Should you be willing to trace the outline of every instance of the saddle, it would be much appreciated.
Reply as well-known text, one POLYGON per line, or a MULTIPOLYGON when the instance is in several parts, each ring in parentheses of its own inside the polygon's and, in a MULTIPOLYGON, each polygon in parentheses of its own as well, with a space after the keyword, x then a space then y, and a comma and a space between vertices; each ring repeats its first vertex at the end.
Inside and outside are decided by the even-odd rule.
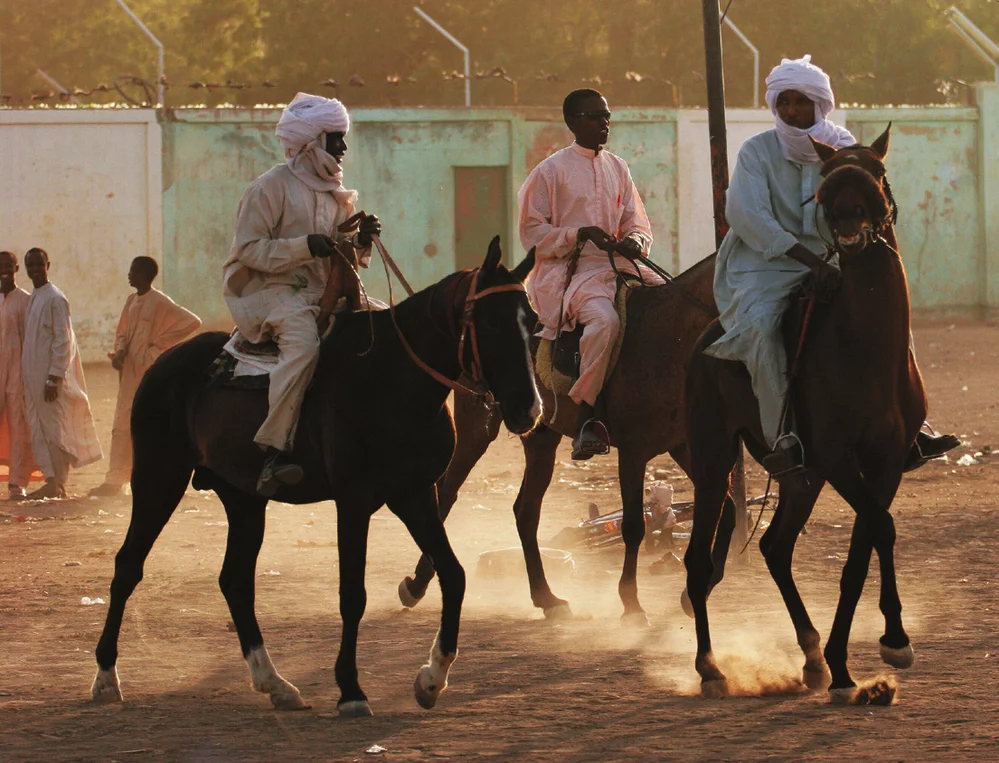
POLYGON ((277 344, 273 339, 254 344, 247 339, 235 328, 229 340, 210 368, 208 386, 220 386, 244 389, 267 389, 269 385, 269 374, 280 358, 277 344))
MULTIPOLYGON (((581 357, 580 342, 585 326, 579 323, 572 331, 562 331, 555 340, 540 339, 535 352, 535 370, 540 383, 558 395, 566 395, 579 377, 581 357)), ((620 328, 612 350, 607 372, 608 379, 615 367, 626 330, 627 322, 626 308, 629 294, 635 287, 629 280, 619 278, 615 300, 615 308, 620 320, 620 328)))

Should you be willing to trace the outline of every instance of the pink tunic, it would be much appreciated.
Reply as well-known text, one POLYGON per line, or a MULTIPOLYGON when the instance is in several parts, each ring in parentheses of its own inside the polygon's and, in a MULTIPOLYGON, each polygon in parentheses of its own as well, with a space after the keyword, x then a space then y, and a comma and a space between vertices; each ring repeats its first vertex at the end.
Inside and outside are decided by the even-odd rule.
MULTIPOLYGON (((630 237, 638 242, 644 255, 648 256, 652 243, 650 223, 625 161, 606 150, 594 151, 574 143, 544 160, 532 171, 519 192, 521 242, 526 250, 536 246, 537 263, 529 281, 529 295, 544 327, 543 338, 554 338, 562 299, 565 293, 563 328, 574 328, 579 307, 591 298, 614 299, 616 277, 607 254, 588 241, 581 251, 576 272, 567 288, 567 257, 577 242, 577 232, 580 227, 595 226, 618 238, 630 237)), ((624 257, 615 254, 616 266, 623 272, 634 272, 634 265, 624 257)), ((648 269, 642 266, 642 274, 647 284, 662 282, 648 269)))

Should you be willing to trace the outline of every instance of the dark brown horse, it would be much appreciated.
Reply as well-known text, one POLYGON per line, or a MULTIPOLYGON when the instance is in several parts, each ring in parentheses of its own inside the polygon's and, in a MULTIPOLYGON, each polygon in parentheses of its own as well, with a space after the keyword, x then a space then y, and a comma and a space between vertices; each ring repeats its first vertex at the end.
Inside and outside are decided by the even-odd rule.
MULTIPOLYGON (((682 400, 686 364, 697 338, 716 315, 713 296, 714 256, 710 256, 679 275, 671 284, 633 291, 628 302, 626 332, 617 364, 601 393, 612 442, 618 449, 618 466, 623 509, 622 534, 625 545, 625 559, 618 590, 624 605, 623 621, 637 625, 649 624, 638 597, 636 578, 638 553, 645 534, 643 503, 646 465, 652 458, 668 452, 685 471, 688 467, 682 400)), ((527 465, 513 510, 525 557, 532 601, 548 618, 570 617, 568 602, 554 595, 545 577, 537 536, 542 500, 552 478, 558 444, 563 436, 573 437, 579 430, 578 408, 568 396, 558 396, 556 422, 546 421, 522 438, 527 465)), ((458 437, 454 458, 438 484, 442 516, 446 517, 463 482, 499 432, 499 423, 480 402, 467 395, 456 394, 454 405, 458 437)), ((414 577, 400 582, 399 596, 404 606, 416 606, 434 575, 434 564, 424 555, 418 563, 414 577)), ((721 579, 735 517, 734 506, 729 500, 713 555, 715 582, 721 579)), ((541 387, 546 412, 556 410, 553 393, 541 387)))
MULTIPOLYGON (((927 404, 920 373, 909 350, 910 305, 904 268, 899 254, 879 233, 890 229, 890 207, 881 182, 888 132, 863 152, 865 163, 877 158, 874 175, 857 159, 842 161, 844 154, 858 155, 857 148, 840 150, 838 166, 828 160, 817 198, 826 215, 843 274, 840 288, 828 302, 817 302, 809 324, 799 372, 790 392, 798 433, 806 455, 806 484, 794 489, 783 486, 773 521, 760 541, 760 547, 789 612, 805 657, 804 680, 811 687, 821 686, 831 677, 830 690, 835 701, 854 701, 858 692, 847 668, 847 643, 855 610, 867 575, 873 549, 878 553, 881 576, 880 608, 885 618, 885 632, 879 641, 884 662, 905 669, 914 661, 909 639, 903 627, 893 559, 895 528, 889 511, 911 446, 925 417, 927 404), (792 578, 791 563, 796 541, 826 481, 855 509, 856 517, 834 622, 824 651, 792 578)), ((705 695, 724 695, 728 688, 712 654, 706 606, 712 578, 711 546, 740 438, 757 461, 767 454, 756 400, 745 365, 708 356, 701 351, 723 334, 715 322, 699 341, 688 371, 686 405, 691 471, 695 492, 694 524, 686 556, 688 607, 696 619, 697 649, 696 665, 705 695)), ((798 338, 785 324, 785 339, 793 359, 798 338)), ((816 145, 819 156, 830 160, 836 152, 829 146, 816 145)))
MULTIPOLYGON (((406 351, 396 331, 402 332, 419 358, 446 378, 457 379, 463 367, 479 368, 486 387, 495 395, 507 427, 516 434, 530 431, 541 411, 529 355, 530 307, 522 282, 533 265, 533 252, 512 272, 502 265, 498 236, 480 269, 457 273, 403 301, 396 310, 397 327, 388 310, 369 314, 365 312, 341 315, 322 345, 320 359, 302 409, 294 456, 307 473, 300 485, 281 487, 274 499, 290 504, 336 501, 342 636, 334 674, 341 691, 338 707, 341 715, 371 715, 358 679, 356 656, 358 628, 366 603, 364 580, 369 517, 384 504, 399 516, 422 551, 432 557, 439 571, 443 602, 441 624, 427 664, 421 669, 414 686, 418 703, 431 708, 446 685, 448 670, 455 658, 465 575, 449 544, 439 515, 435 482, 445 470, 454 448, 454 427, 446 404, 449 388, 420 369, 406 351)), ((254 568, 263 537, 267 499, 256 494, 255 483, 264 457, 252 439, 267 412, 267 392, 206 385, 208 370, 228 338, 224 333, 203 334, 164 354, 146 374, 136 395, 131 422, 134 443, 133 508, 128 534, 116 557, 107 621, 96 651, 99 670, 91 692, 96 700, 121 701, 116 666, 118 637, 126 601, 142 578, 143 563, 193 477, 195 488, 214 490, 224 506, 229 523, 227 549, 219 581, 250 670, 253 688, 269 695, 275 708, 298 709, 306 706, 296 688, 277 673, 267 653, 254 612, 254 568)))

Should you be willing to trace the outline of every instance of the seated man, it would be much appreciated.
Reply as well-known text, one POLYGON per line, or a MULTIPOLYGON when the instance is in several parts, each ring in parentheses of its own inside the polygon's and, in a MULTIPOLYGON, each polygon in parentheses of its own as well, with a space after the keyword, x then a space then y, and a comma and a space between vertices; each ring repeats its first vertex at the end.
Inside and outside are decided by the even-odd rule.
MULTIPOLYGON (((727 196, 726 217, 731 227, 720 248, 716 264, 714 292, 725 334, 705 351, 711 356, 746 363, 759 405, 763 433, 769 447, 775 449, 763 466, 776 475, 800 471, 803 460, 800 443, 791 426, 792 411, 782 420, 787 386, 788 361, 780 325, 793 291, 811 277, 817 290, 829 291, 839 283, 840 274, 835 256, 829 263, 820 256, 826 246, 818 226, 825 224, 813 198, 820 182, 821 163, 808 137, 838 148, 857 144, 851 133, 826 119, 835 104, 828 76, 806 57, 796 60, 785 60, 768 75, 766 99, 775 117, 775 128, 749 139, 740 150, 727 196)), ((925 458, 940 455, 958 444, 954 438, 920 435, 917 444, 925 458)))
POLYGON ((268 454, 256 488, 261 495, 272 496, 281 484, 297 484, 305 476, 302 467, 289 460, 302 401, 318 359, 320 341, 317 325, 320 303, 331 269, 330 256, 356 257, 365 267, 369 259, 372 236, 380 234, 380 224, 374 215, 365 216, 353 236, 338 231, 339 226, 353 216, 358 193, 343 188, 341 163, 347 148, 344 138, 349 129, 349 117, 341 101, 299 93, 284 111, 275 131, 288 159, 255 180, 240 201, 231 252, 223 268, 224 295, 238 329, 252 343, 275 339, 279 348, 279 362, 270 375, 269 414, 253 439, 268 454))
MULTIPOLYGON (((634 272, 635 266, 628 262, 648 255, 652 244, 650 223, 625 161, 602 148, 608 139, 611 114, 606 99, 596 90, 584 89, 571 92, 563 102, 563 117, 576 142, 542 161, 530 174, 519 193, 521 243, 526 250, 536 247, 537 264, 529 280, 529 294, 543 327, 541 338, 554 339, 559 329, 572 330, 577 322, 585 325, 580 344, 580 375, 568 394, 580 407, 582 426, 573 443, 573 459, 583 460, 609 451, 604 425, 594 418, 594 406, 603 384, 620 323, 615 308, 616 274, 609 257, 614 256, 619 270, 634 272), (569 262, 577 254, 578 263, 569 262)), ((649 268, 640 267, 645 283, 663 283, 649 268)))

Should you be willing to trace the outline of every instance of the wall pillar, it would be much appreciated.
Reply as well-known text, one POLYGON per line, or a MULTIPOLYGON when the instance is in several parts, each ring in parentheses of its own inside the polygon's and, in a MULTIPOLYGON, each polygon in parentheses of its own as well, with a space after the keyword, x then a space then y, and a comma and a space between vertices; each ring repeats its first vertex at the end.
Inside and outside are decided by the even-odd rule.
POLYGON ((979 164, 978 171, 981 211, 981 228, 980 267, 981 280, 980 307, 986 312, 999 308, 999 84, 982 82, 975 85, 975 100, 979 111, 978 132, 979 164))

